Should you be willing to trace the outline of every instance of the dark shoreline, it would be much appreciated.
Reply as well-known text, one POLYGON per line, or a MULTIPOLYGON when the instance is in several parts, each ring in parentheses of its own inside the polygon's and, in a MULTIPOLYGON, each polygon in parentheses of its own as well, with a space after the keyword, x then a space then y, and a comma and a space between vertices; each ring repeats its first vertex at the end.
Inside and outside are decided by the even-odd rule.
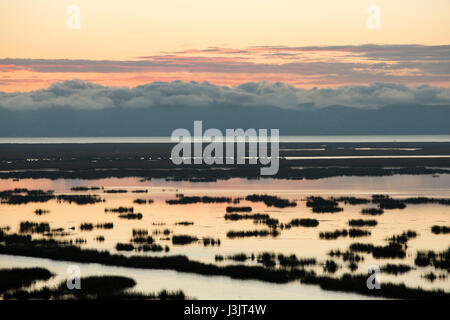
POLYGON ((260 165, 185 165, 175 166, 168 157, 174 144, 166 143, 55 144, 0 144, 0 179, 16 178, 14 179, 36 178, 60 179, 65 178, 96 179, 114 177, 139 177, 145 179, 159 178, 168 180, 199 181, 214 181, 232 178, 258 179, 263 178, 290 179, 316 179, 340 176, 387 176, 397 174, 441 174, 450 173, 450 143, 445 142, 431 143, 418 142, 393 143, 280 143, 280 157, 375 156, 389 156, 389 158, 312 159, 280 160, 278 175, 264 177, 260 175, 260 165), (427 158, 419 158, 430 155, 439 157, 427 158), (410 156, 407 158, 396 158, 396 156, 410 156), (363 150, 358 148, 372 148, 363 150))
MULTIPOLYGON (((128 159, 137 159, 150 156, 153 158, 161 157, 165 158, 170 157, 171 150, 175 143, 42 143, 2 143, 0 146, 0 161, 47 158, 56 158, 65 160, 69 160, 75 158, 79 160, 92 158, 107 159, 119 158, 123 160, 128 159)), ((285 142, 279 144, 280 152, 280 156, 379 156, 392 155, 396 156, 407 155, 450 155, 450 142, 334 142, 330 143, 324 142, 285 142), (355 148, 386 148, 391 150, 355 150, 355 148), (405 149, 419 149, 417 150, 403 150, 405 149), (402 150, 393 150, 394 149, 404 149, 402 150), (284 149, 292 149, 289 151, 284 149)))

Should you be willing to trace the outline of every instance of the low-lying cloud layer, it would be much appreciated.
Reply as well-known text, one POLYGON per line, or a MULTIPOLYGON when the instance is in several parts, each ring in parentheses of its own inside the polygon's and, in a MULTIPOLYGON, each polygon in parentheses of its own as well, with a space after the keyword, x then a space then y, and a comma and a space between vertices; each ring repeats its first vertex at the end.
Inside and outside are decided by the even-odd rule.
POLYGON ((0 108, 17 110, 21 109, 30 110, 44 108, 103 109, 115 107, 132 108, 171 107, 171 106, 205 108, 232 106, 255 108, 260 107, 275 107, 286 109, 321 108, 327 106, 338 105, 359 108, 375 108, 394 104, 450 105, 450 88, 427 86, 409 87, 400 84, 384 83, 374 83, 367 86, 344 86, 336 88, 324 89, 314 88, 309 90, 295 87, 283 83, 251 82, 232 87, 214 85, 207 82, 154 82, 132 88, 122 87, 109 87, 78 80, 73 80, 51 84, 50 88, 28 92, 16 92, 10 93, 0 92, 0 108))

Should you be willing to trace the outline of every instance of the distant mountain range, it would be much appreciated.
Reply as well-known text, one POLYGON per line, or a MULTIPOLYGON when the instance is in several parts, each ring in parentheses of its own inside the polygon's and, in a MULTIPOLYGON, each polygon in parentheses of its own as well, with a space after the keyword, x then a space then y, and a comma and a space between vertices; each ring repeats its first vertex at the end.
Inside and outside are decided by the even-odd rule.
POLYGON ((0 109, 0 136, 5 137, 116 136, 169 136, 175 128, 186 128, 192 132, 194 120, 203 120, 203 129, 212 128, 224 129, 229 128, 268 128, 280 128, 280 135, 375 135, 390 134, 394 135, 407 134, 450 134, 450 106, 398 105, 387 106, 376 109, 362 109, 353 107, 333 106, 322 108, 307 108, 300 110, 281 109, 276 107, 248 107, 224 105, 218 105, 213 108, 191 107, 176 107, 126 108, 116 107, 101 109, 42 108, 35 110, 24 110, 0 109))

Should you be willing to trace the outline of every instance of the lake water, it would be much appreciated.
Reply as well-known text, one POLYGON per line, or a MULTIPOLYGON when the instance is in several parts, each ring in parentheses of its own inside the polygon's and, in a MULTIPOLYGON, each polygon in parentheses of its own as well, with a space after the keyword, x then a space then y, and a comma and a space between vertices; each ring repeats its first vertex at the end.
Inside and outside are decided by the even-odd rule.
MULTIPOLYGON (((388 263, 414 265, 415 254, 419 250, 443 251, 449 247, 449 235, 434 235, 429 228, 434 225, 449 225, 449 206, 431 204, 409 205, 403 210, 386 210, 383 215, 374 217, 361 215, 361 209, 372 205, 340 205, 345 211, 336 213, 315 214, 306 205, 306 197, 313 195, 325 197, 354 196, 369 198, 374 194, 387 194, 395 198, 423 196, 441 198, 450 198, 450 175, 439 176, 423 175, 410 176, 402 175, 382 177, 342 177, 313 180, 282 180, 270 179, 256 180, 234 179, 209 183, 171 182, 155 179, 148 182, 137 178, 115 178, 95 180, 62 179, 56 180, 40 179, 0 180, 0 190, 19 188, 54 190, 56 194, 84 194, 88 193, 71 191, 71 187, 98 186, 107 189, 126 189, 128 193, 114 194, 106 193, 102 190, 87 192, 101 196, 107 202, 90 205, 59 203, 53 200, 45 203, 31 203, 24 205, 0 205, 0 227, 11 226, 11 232, 18 232, 21 221, 48 222, 52 228, 64 228, 70 235, 56 239, 83 239, 87 241, 82 247, 108 250, 114 253, 117 242, 129 243, 133 229, 147 229, 157 243, 170 248, 169 253, 148 253, 136 252, 120 254, 174 255, 186 255, 191 259, 208 263, 226 264, 235 262, 215 262, 216 255, 228 256, 240 253, 257 255, 266 252, 288 255, 293 254, 300 258, 316 258, 319 264, 310 268, 320 274, 324 272, 321 264, 330 258, 327 252, 338 249, 345 252, 351 243, 358 242, 386 245, 386 239, 408 230, 415 230, 419 235, 408 242, 407 256, 403 259, 375 259, 369 254, 359 263, 356 273, 365 274, 371 265, 383 266, 388 263), (266 228, 262 225, 256 225, 250 220, 233 221, 225 220, 227 203, 168 205, 165 200, 174 199, 180 193, 186 196, 222 196, 241 199, 253 193, 274 195, 297 202, 297 206, 283 209, 268 207, 264 204, 241 200, 239 206, 251 206, 254 213, 265 213, 285 224, 296 218, 316 218, 320 225, 315 228, 300 227, 282 231, 278 237, 239 238, 235 239, 226 238, 229 230, 261 230, 266 228), (319 238, 319 232, 348 228, 348 219, 376 219, 379 225, 367 228, 372 233, 368 237, 325 240, 319 238), (212 238, 222 240, 220 246, 204 246, 202 242, 185 245, 173 245, 169 238, 173 235, 190 235, 200 238, 212 238), (119 218, 117 213, 106 213, 104 209, 121 207, 134 207, 134 212, 142 213, 142 220, 127 220, 119 218), (86 222, 94 224, 112 222, 115 228, 108 230, 81 231, 79 226, 86 222), (153 200, 153 204, 137 204, 132 201, 140 198, 153 200), (37 209, 49 210, 48 214, 38 216, 33 212, 37 209), (169 237, 156 233, 166 229, 170 231, 169 237), (194 222, 191 226, 176 225, 182 221, 194 222), (131 190, 149 190, 144 194, 135 194, 131 190), (95 239, 100 235, 105 237, 105 242, 99 242, 95 239)), ((80 267, 85 274, 124 274, 137 279, 139 290, 152 291, 163 289, 181 289, 188 295, 198 298, 222 299, 233 298, 251 299, 356 298, 361 296, 334 292, 326 292, 315 286, 303 286, 297 281, 283 285, 268 284, 257 281, 242 281, 221 277, 206 277, 169 271, 141 270, 87 264, 80 267), (211 280, 215 283, 216 289, 210 289, 211 280)), ((449 278, 428 281, 423 276, 429 272, 442 273, 431 268, 417 268, 398 276, 382 274, 382 282, 404 283, 411 287, 450 290, 449 278)), ((34 265, 48 266, 57 273, 59 280, 65 277, 65 268, 69 263, 18 257, 0 256, 0 267, 34 265)), ((347 263, 335 258, 339 266, 336 276, 351 272, 347 263)), ((257 261, 247 261, 246 264, 255 265, 257 261)))

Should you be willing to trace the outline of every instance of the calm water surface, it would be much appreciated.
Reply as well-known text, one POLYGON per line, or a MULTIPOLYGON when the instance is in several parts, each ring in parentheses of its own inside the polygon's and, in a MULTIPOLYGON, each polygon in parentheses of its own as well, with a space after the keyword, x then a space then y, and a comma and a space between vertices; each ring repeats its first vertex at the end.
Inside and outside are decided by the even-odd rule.
MULTIPOLYGON (((306 197, 311 195, 330 196, 354 196, 370 198, 372 194, 387 194, 396 198, 421 196, 450 198, 450 175, 441 175, 435 178, 429 175, 399 176, 384 177, 347 177, 294 181, 269 179, 255 180, 233 179, 211 183, 169 182, 162 180, 143 181, 137 178, 116 178, 96 180, 50 180, 46 179, 0 180, 0 190, 19 188, 54 190, 58 194, 77 194, 70 188, 81 186, 99 186, 108 189, 149 190, 146 194, 125 193, 121 194, 106 194, 101 190, 88 192, 99 194, 107 202, 90 205, 67 204, 54 201, 21 205, 0 205, 0 227, 9 226, 17 233, 20 221, 48 222, 52 228, 75 228, 66 239, 82 238, 88 241, 83 247, 109 250, 114 253, 117 242, 129 243, 134 228, 148 229, 149 233, 169 229, 173 235, 188 235, 200 237, 221 238, 221 245, 205 247, 202 243, 180 246, 174 245, 162 235, 153 235, 157 243, 170 246, 170 253, 131 253, 154 255, 181 254, 202 262, 215 263, 215 256, 242 253, 257 255, 264 252, 294 254, 301 258, 315 257, 321 263, 331 258, 326 254, 331 250, 346 251, 351 243, 358 242, 386 245, 388 237, 410 230, 418 232, 418 237, 409 241, 406 259, 374 259, 368 254, 358 266, 357 273, 366 274, 369 266, 390 263, 401 263, 413 266, 417 250, 443 251, 449 247, 449 235, 434 235, 429 229, 434 225, 449 225, 449 206, 433 205, 409 205, 403 210, 388 210, 379 217, 363 216, 359 211, 368 205, 341 205, 345 211, 337 213, 315 214, 305 204, 306 197), (274 195, 297 201, 297 207, 281 209, 267 207, 262 203, 240 202, 241 206, 251 205, 254 213, 265 213, 285 224, 295 218, 316 218, 320 224, 317 228, 294 228, 282 231, 279 237, 230 239, 226 237, 227 231, 265 229, 264 225, 255 225, 251 220, 230 221, 224 220, 225 210, 229 204, 207 204, 167 205, 166 200, 175 199, 178 192, 188 196, 196 195, 223 196, 234 198, 243 198, 254 193, 274 195), (372 228, 365 228, 372 232, 372 236, 359 238, 340 238, 336 240, 320 240, 319 232, 348 228, 348 219, 377 219, 378 225, 372 228), (105 208, 114 208, 119 206, 134 207, 134 211, 143 214, 143 220, 123 220, 113 213, 105 213, 105 208), (114 230, 81 231, 79 225, 86 222, 97 223, 114 222, 114 230), (152 199, 155 203, 140 205, 132 203, 137 198, 152 199), (49 210, 49 214, 38 216, 33 213, 38 208, 49 210), (193 226, 175 225, 181 221, 193 221, 193 226), (101 234, 106 240, 100 243, 94 239, 101 234)), ((139 270, 86 264, 81 267, 88 274, 128 274, 138 281, 138 288, 153 291, 164 288, 184 290, 186 294, 199 298, 223 299, 236 297, 237 292, 240 298, 292 299, 313 298, 355 298, 359 296, 333 292, 326 292, 317 287, 301 285, 298 281, 284 285, 267 284, 256 281, 241 281, 220 277, 213 278, 169 271, 139 270), (217 284, 217 291, 209 286, 210 280, 217 284)), ((449 278, 429 282, 422 277, 432 268, 420 268, 399 276, 382 274, 382 282, 398 282, 413 287, 450 289, 449 278)), ((68 263, 19 257, 0 256, 0 266, 44 265, 50 267, 58 273, 58 281, 65 276, 65 269, 68 263)), ((334 259, 341 265, 336 275, 350 272, 348 263, 334 259)), ((320 274, 322 269, 321 265, 310 268, 320 274)), ((256 264, 250 261, 246 264, 256 264)))

